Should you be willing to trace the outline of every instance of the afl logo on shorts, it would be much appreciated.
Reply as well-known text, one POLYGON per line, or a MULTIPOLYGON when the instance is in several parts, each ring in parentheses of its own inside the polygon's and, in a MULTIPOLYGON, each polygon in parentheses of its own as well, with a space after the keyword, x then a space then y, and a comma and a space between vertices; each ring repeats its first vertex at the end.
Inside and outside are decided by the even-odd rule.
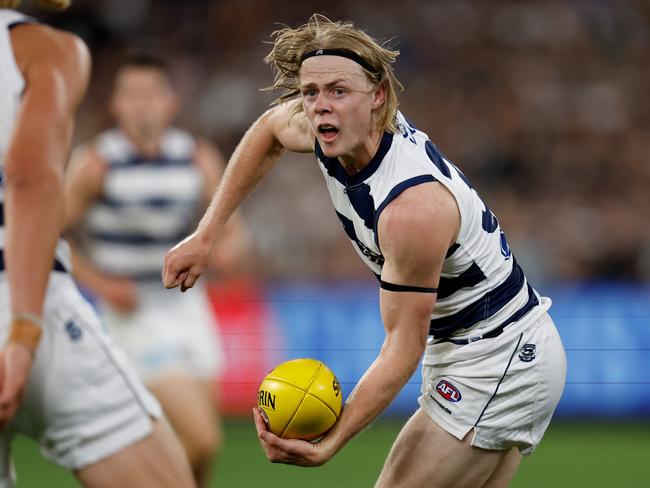
POLYGON ((441 380, 436 387, 436 391, 446 400, 452 402, 456 402, 460 401, 462 397, 460 391, 452 384, 445 380, 441 380))

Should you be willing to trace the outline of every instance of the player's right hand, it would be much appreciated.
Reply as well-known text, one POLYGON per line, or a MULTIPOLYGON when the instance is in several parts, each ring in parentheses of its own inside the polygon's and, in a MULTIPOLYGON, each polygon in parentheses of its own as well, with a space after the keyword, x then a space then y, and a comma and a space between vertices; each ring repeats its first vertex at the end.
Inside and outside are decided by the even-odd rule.
POLYGON ((195 232, 173 247, 165 256, 162 277, 163 283, 166 288, 174 288, 180 286, 180 290, 183 292, 192 287, 207 267, 212 249, 212 244, 204 239, 201 235, 195 232))
POLYGON ((22 344, 9 343, 0 352, 0 430, 3 430, 12 419, 21 402, 27 383, 32 366, 33 356, 33 352, 27 347, 22 344))

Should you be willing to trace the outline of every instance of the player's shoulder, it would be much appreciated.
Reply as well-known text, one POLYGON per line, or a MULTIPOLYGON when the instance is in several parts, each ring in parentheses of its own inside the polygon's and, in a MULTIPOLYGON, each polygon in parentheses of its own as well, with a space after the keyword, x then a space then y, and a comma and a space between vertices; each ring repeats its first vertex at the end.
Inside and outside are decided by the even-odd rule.
POLYGON ((434 180, 407 188, 388 204, 382 212, 377 223, 377 232, 383 249, 387 246, 410 247, 418 241, 426 241, 428 237, 435 239, 441 239, 445 242, 454 240, 460 225, 460 214, 454 198, 446 187, 434 180))
POLYGON ((285 148, 291 151, 305 153, 314 152, 315 139, 315 135, 304 112, 300 109, 301 99, 293 99, 275 106, 270 109, 261 116, 262 120, 269 124, 275 137, 281 144, 285 148))
POLYGON ((90 56, 88 48, 83 40, 75 34, 40 23, 25 23, 17 26, 10 31, 18 63, 25 66, 36 61, 54 65, 59 64, 61 68, 67 68, 86 69, 90 63, 90 56))
POLYGON ((432 180, 409 187, 404 190, 383 209, 381 216, 384 222, 389 222, 394 225, 398 225, 403 222, 431 222, 431 219, 447 213, 455 208, 455 200, 449 191, 443 185, 436 181, 432 180))

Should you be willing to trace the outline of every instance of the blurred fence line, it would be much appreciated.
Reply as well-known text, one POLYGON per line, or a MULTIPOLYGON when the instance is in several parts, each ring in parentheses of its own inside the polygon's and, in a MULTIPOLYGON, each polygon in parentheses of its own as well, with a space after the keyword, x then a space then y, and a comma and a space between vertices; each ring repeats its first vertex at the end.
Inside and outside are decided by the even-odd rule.
MULTIPOLYGON (((221 322, 221 330, 230 365, 222 380, 223 397, 230 414, 249 413, 248 407, 254 404, 257 387, 263 375, 277 363, 291 358, 310 357, 322 360, 336 373, 347 395, 376 356, 385 335, 379 314, 378 289, 372 284, 337 283, 331 284, 306 282, 277 285, 265 289, 225 295, 213 289, 211 296, 221 322)), ((567 384, 556 416, 573 417, 650 417, 650 287, 627 284, 595 283, 578 285, 559 285, 543 291, 554 300, 551 312, 567 351, 568 365, 567 384)), ((420 385, 420 372, 419 368, 389 408, 387 414, 408 415, 416 409, 420 385)))

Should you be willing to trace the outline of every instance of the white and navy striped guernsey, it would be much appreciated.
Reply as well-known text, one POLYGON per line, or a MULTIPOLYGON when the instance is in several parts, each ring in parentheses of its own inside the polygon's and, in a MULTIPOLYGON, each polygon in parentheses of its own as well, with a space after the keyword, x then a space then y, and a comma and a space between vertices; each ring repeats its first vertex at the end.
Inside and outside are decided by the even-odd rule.
POLYGON ((106 165, 102 195, 89 210, 84 221, 83 245, 93 264, 106 273, 142 280, 159 280, 165 253, 175 244, 192 232, 202 209, 203 176, 195 160, 196 141, 189 133, 171 127, 162 137, 159 156, 152 158, 145 158, 139 155, 133 145, 120 129, 111 129, 96 137, 95 147, 106 165))
POLYGON ((324 155, 316 140, 315 151, 337 214, 355 249, 378 278, 384 261, 377 235, 377 222, 384 208, 405 189, 422 183, 438 181, 446 187, 456 199, 460 211, 461 223, 457 240, 449 249, 443 265, 438 291, 437 302, 431 319, 430 334, 437 338, 468 338, 501 328, 520 319, 533 309, 548 306, 540 304, 540 297, 527 282, 523 272, 512 254, 497 220, 459 169, 443 157, 427 135, 416 128, 399 112, 397 118, 399 130, 397 134, 384 133, 377 152, 368 165, 355 175, 348 175, 338 160, 324 155))
MULTIPOLYGON (((9 146, 25 83, 24 79, 16 63, 9 33, 12 27, 21 24, 35 22, 33 19, 13 10, 5 9, 0 9, 0 272, 4 271, 5 267, 3 248, 5 244, 4 215, 4 182, 3 169, 5 165, 6 154, 9 146)), ((66 242, 61 238, 57 244, 55 262, 52 268, 57 271, 64 271, 70 269, 70 252, 66 242)))

